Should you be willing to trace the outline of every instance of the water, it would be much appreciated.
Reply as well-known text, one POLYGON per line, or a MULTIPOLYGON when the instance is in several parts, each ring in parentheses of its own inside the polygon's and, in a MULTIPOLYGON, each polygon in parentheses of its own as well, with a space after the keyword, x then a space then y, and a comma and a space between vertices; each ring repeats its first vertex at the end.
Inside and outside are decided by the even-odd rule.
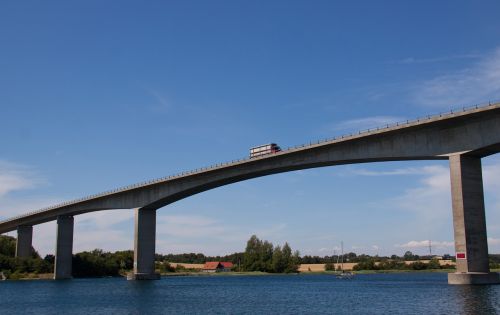
POLYGON ((326 275, 229 276, 183 277, 171 277, 156 281, 129 281, 119 278, 95 279, 77 279, 65 281, 8 281, 0 282, 0 314, 225 314, 402 314, 500 314, 500 286, 451 286, 447 284, 447 275, 443 273, 405 273, 394 274, 357 275, 354 279, 345 280, 326 275))

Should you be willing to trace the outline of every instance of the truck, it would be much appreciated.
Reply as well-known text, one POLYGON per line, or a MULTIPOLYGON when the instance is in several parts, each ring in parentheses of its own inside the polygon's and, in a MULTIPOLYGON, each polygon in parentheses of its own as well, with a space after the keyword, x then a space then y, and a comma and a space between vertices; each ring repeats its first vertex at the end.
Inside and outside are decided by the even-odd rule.
POLYGON ((265 155, 273 154, 281 151, 281 148, 275 143, 269 143, 271 144, 266 144, 257 146, 250 149, 250 158, 253 158, 265 155))

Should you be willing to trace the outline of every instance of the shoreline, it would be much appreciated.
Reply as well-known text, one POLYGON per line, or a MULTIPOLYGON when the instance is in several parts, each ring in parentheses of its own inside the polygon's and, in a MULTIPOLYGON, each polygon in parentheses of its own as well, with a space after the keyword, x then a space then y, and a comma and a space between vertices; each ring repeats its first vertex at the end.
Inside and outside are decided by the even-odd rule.
MULTIPOLYGON (((316 271, 292 273, 273 273, 254 271, 256 272, 219 272, 215 273, 197 272, 183 272, 163 273, 159 275, 163 278, 174 277, 221 277, 228 276, 226 277, 239 276, 274 276, 278 275, 283 276, 319 275, 336 275, 339 273, 335 271, 316 271)), ((456 269, 432 269, 428 270, 361 270, 351 272, 355 275, 386 274, 405 273, 453 273, 456 269)), ((52 280, 52 274, 43 274, 38 277, 32 276, 16 279, 8 279, 4 281, 18 281, 41 280, 52 280)), ((117 278, 126 278, 126 276, 123 275, 119 276, 94 277, 74 278, 72 279, 94 279, 117 278)), ((493 269, 490 271, 500 273, 500 269, 493 269)))

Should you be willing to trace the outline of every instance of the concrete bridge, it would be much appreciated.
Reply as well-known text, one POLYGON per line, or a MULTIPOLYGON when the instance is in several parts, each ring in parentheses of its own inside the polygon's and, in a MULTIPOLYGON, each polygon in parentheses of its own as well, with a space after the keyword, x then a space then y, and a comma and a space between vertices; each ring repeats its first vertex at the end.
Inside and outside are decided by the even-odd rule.
POLYGON ((30 255, 33 226, 57 219, 57 232, 54 279, 71 278, 74 216, 85 213, 111 209, 135 209, 134 269, 128 279, 158 279, 154 267, 156 210, 186 197, 221 186, 262 176, 303 169, 348 164, 384 161, 420 160, 449 160, 451 175, 451 188, 454 228, 455 248, 457 255, 457 272, 448 275, 449 284, 475 284, 500 283, 499 274, 490 272, 488 262, 488 251, 484 205, 481 158, 500 152, 500 102, 483 106, 476 106, 461 110, 391 125, 354 134, 288 149, 275 154, 225 163, 110 191, 50 207, 5 220, 0 222, 0 234, 16 230, 18 234, 16 256, 23 257, 30 255))

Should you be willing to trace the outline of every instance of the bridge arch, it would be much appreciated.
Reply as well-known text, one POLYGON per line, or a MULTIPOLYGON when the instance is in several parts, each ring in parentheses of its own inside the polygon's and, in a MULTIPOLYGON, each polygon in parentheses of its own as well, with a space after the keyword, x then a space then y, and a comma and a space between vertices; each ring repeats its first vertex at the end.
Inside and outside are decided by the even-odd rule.
MULTIPOLYGON (((487 255, 483 194, 481 171, 481 158, 500 151, 500 102, 483 107, 474 107, 470 109, 399 124, 344 137, 290 149, 271 155, 223 164, 211 168, 198 170, 104 193, 61 204, 0 222, 0 234, 13 230, 28 231, 27 227, 54 220, 58 220, 58 246, 63 254, 59 265, 67 266, 72 246, 72 241, 63 246, 59 241, 73 236, 73 216, 84 213, 112 209, 136 209, 135 278, 154 277, 154 238, 155 217, 157 209, 192 195, 218 187, 258 177, 298 170, 328 166, 385 161, 428 160, 450 160, 456 251, 465 251, 466 258, 458 266, 467 274, 464 279, 481 279, 486 282, 497 281, 484 266, 484 259, 487 255), (471 272, 483 273, 480 277, 472 276, 471 272), (474 235, 474 242, 469 242, 470 235, 474 235), (473 246, 474 243, 481 243, 481 246, 473 246)), ((70 269, 60 274, 61 278, 70 276, 70 269)))

